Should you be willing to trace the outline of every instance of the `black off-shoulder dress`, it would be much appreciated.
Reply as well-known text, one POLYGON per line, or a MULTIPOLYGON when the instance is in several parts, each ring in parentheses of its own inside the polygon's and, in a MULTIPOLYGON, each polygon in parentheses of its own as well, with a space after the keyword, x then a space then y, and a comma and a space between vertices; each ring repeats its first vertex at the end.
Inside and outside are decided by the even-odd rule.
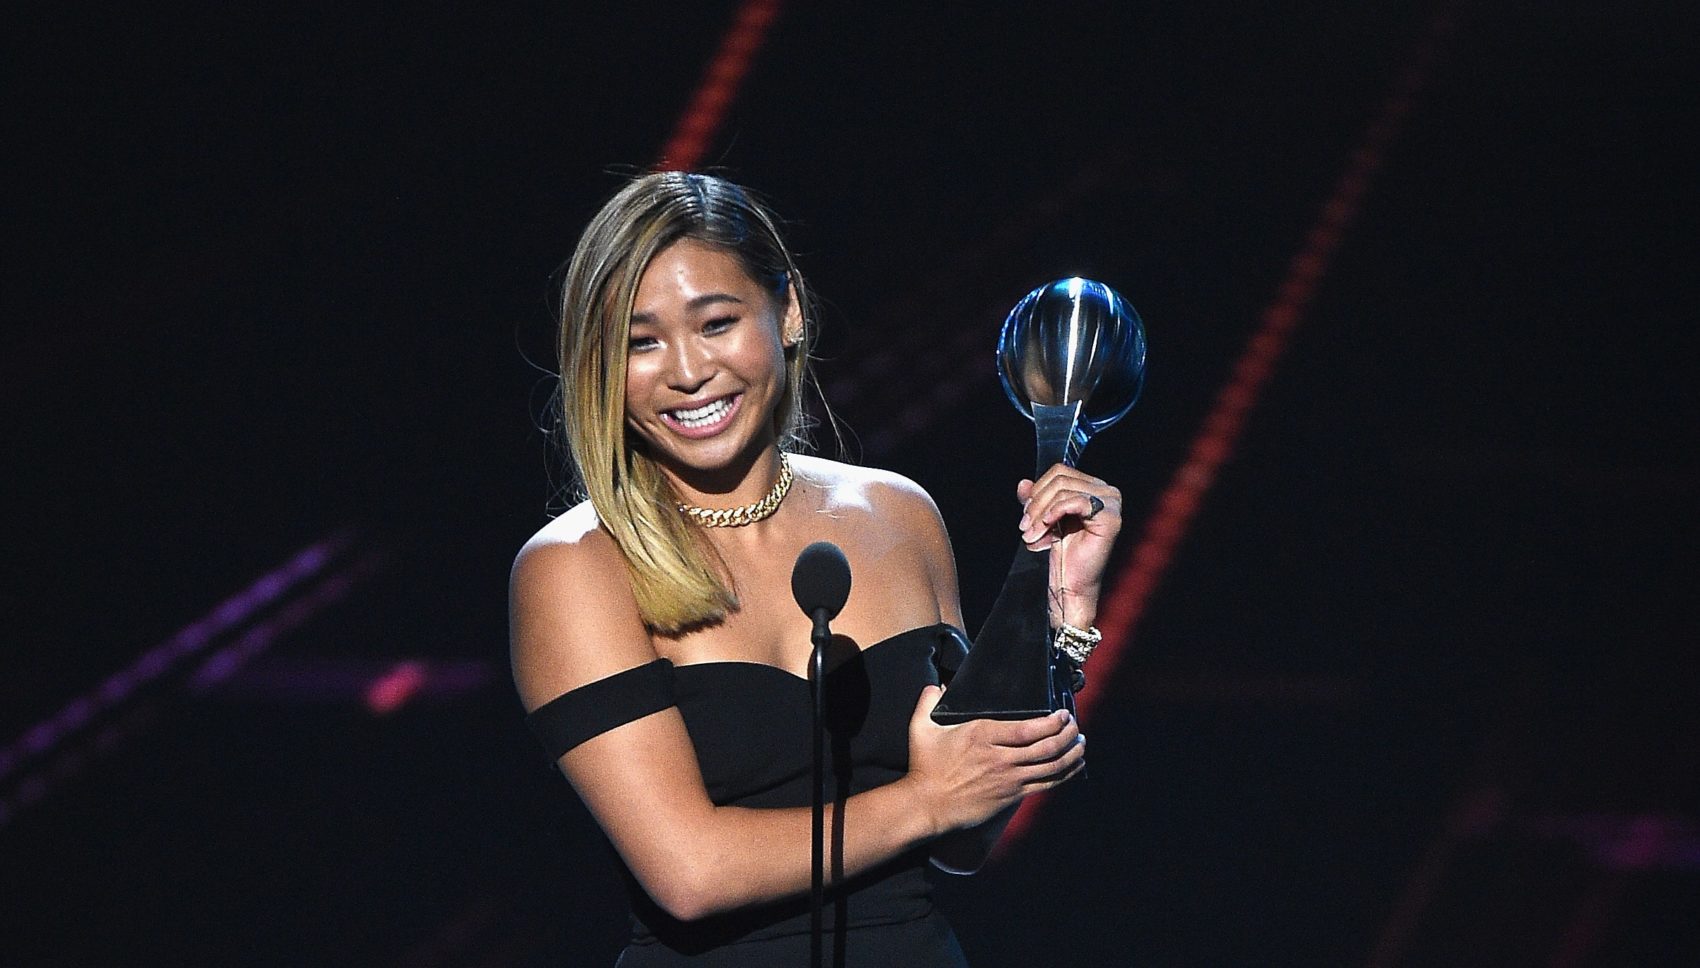
MULTIPOLYGON (((811 804, 811 690, 807 681, 772 665, 727 661, 675 666, 663 659, 569 692, 532 713, 527 721, 553 756, 598 733, 676 704, 682 712, 712 802, 754 808, 801 808, 811 804)), ((965 652, 966 639, 958 629, 943 624, 912 629, 858 651, 851 645, 829 659, 826 695, 830 753, 829 784, 836 802, 896 780, 908 770, 908 721, 923 685, 947 678, 965 652)), ((950 927, 934 909, 925 871, 928 856, 925 847, 912 850, 827 891, 824 916, 827 963, 838 968, 909 966, 916 968, 964 968, 966 963, 950 927)), ((808 962, 810 921, 807 895, 689 922, 676 921, 650 899, 627 870, 622 870, 632 906, 632 938, 618 962, 619 968, 730 966, 795 968, 808 962)))

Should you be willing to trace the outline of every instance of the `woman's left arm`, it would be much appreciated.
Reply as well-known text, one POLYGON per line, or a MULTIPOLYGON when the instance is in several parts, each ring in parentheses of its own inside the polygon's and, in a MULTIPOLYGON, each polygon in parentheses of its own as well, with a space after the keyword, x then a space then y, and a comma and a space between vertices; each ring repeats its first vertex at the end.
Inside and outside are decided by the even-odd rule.
MULTIPOLYGON (((1095 623, 1102 582, 1113 544, 1120 529, 1122 504, 1119 490, 1096 478, 1059 463, 1035 481, 1023 480, 1017 485, 1017 497, 1024 509, 1018 524, 1024 544, 1033 551, 1051 549, 1051 622, 1054 627, 1065 622, 1081 630, 1095 623)), ((935 866, 952 873, 971 874, 984 864, 1019 804, 1008 807, 976 827, 956 831, 933 842, 930 853, 935 866)), ((935 562, 934 577, 943 620, 963 628, 956 570, 947 535, 935 508, 929 560, 935 562)))

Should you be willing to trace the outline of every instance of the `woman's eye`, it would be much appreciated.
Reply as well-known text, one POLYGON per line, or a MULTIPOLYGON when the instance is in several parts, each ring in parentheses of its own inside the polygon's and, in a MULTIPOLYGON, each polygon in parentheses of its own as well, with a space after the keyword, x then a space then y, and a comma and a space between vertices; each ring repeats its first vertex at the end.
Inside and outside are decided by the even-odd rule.
POLYGON ((723 331, 729 328, 737 322, 737 317, 729 316, 725 317, 719 317, 709 320, 703 327, 704 331, 710 333, 723 331))
POLYGON ((658 345, 658 341, 652 337, 630 337, 628 347, 630 352, 639 352, 653 348, 658 345))

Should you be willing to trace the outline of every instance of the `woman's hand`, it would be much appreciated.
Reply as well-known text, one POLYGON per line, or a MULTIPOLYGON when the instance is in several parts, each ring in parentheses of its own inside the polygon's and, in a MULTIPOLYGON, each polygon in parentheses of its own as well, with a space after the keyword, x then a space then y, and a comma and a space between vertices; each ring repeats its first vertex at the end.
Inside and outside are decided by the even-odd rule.
POLYGON ((1084 765, 1084 740, 1073 717, 1065 709, 1044 717, 1015 721, 978 720, 942 727, 930 718, 944 691, 930 684, 923 689, 908 729, 910 760, 907 778, 934 822, 935 836, 978 825, 1028 794, 1055 787, 1075 775, 1084 765))
POLYGON ((1023 479, 1017 486, 1017 496, 1024 508, 1019 524, 1025 544, 1034 551, 1051 549, 1051 599, 1054 619, 1080 628, 1094 624, 1102 581, 1122 519, 1121 491, 1100 480, 1061 463, 1052 466, 1036 482, 1023 479))

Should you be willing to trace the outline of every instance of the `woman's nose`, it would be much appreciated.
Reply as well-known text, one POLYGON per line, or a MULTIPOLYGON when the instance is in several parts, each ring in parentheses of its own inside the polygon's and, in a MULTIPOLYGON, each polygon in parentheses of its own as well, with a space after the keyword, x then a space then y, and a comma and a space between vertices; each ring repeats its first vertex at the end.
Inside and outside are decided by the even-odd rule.
POLYGON ((670 387, 689 394, 700 388, 714 376, 715 370, 712 353, 697 339, 685 339, 675 342, 669 359, 668 380, 670 387))

